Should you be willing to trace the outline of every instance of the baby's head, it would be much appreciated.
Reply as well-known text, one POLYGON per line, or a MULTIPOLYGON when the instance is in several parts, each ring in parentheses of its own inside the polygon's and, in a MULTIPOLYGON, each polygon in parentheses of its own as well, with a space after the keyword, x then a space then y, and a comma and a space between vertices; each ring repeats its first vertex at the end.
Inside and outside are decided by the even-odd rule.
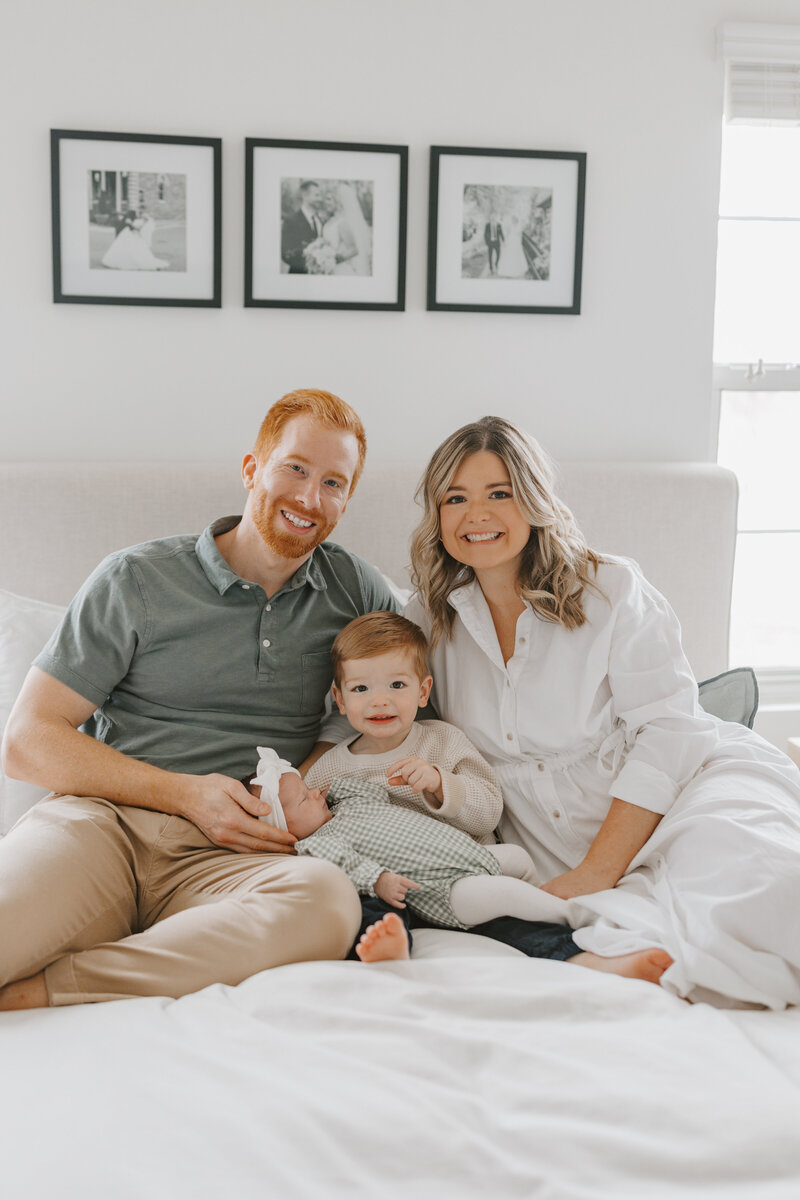
POLYGON ((295 769, 287 761, 280 759, 276 752, 269 748, 258 747, 259 761, 256 774, 249 785, 250 791, 271 806, 271 813, 262 819, 280 829, 285 828, 298 839, 308 837, 331 819, 332 815, 321 789, 308 787, 295 769))
POLYGON ((427 641, 421 629, 408 619, 390 611, 375 611, 357 618, 344 627, 336 637, 331 651, 334 677, 333 695, 339 709, 357 732, 397 745, 409 732, 420 707, 427 705, 432 683, 427 664, 427 641))

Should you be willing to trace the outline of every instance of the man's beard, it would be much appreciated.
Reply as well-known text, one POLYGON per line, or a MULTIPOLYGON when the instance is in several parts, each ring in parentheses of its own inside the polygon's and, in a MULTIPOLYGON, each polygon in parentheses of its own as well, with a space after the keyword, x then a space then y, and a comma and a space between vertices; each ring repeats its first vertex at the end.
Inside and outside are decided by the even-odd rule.
POLYGON ((305 557, 328 536, 335 526, 335 522, 327 522, 323 513, 316 510, 308 513, 305 518, 315 523, 315 530, 304 537, 286 532, 278 527, 278 523, 282 521, 281 509, 294 512, 293 508, 279 499, 271 502, 263 497, 253 510, 253 522, 262 539, 270 550, 283 558, 294 559, 305 557))

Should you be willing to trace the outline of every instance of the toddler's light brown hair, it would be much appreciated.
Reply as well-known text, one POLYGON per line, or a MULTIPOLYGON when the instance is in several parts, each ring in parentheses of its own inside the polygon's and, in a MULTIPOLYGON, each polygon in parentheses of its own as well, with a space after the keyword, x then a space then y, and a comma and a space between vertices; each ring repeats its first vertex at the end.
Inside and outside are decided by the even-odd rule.
POLYGON ((335 685, 341 689, 343 662, 372 658, 391 651, 406 652, 411 656, 415 673, 421 681, 430 674, 427 660, 428 644, 424 633, 417 625, 399 614, 389 611, 374 611, 354 619, 341 630, 334 641, 331 652, 335 685))

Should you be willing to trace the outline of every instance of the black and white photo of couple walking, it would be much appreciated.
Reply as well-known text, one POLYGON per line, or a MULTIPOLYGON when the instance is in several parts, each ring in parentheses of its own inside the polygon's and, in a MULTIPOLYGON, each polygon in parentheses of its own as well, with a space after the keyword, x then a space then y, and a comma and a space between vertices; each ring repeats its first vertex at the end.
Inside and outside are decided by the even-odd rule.
POLYGON ((465 184, 463 190, 461 274, 464 279, 506 279, 547 281, 550 275, 553 188, 483 184, 465 184))

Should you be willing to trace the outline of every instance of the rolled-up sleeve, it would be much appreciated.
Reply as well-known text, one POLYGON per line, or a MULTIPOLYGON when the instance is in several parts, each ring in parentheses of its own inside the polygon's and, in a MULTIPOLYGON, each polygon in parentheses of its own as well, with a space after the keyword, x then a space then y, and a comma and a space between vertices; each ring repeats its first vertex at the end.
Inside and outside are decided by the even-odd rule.
POLYGON ((717 723, 699 708, 697 685, 682 649, 678 619, 664 598, 637 572, 630 572, 614 625, 610 650, 608 678, 615 714, 624 729, 623 765, 609 786, 609 793, 616 798, 660 814, 666 813, 687 783, 695 776, 717 744, 717 723))

